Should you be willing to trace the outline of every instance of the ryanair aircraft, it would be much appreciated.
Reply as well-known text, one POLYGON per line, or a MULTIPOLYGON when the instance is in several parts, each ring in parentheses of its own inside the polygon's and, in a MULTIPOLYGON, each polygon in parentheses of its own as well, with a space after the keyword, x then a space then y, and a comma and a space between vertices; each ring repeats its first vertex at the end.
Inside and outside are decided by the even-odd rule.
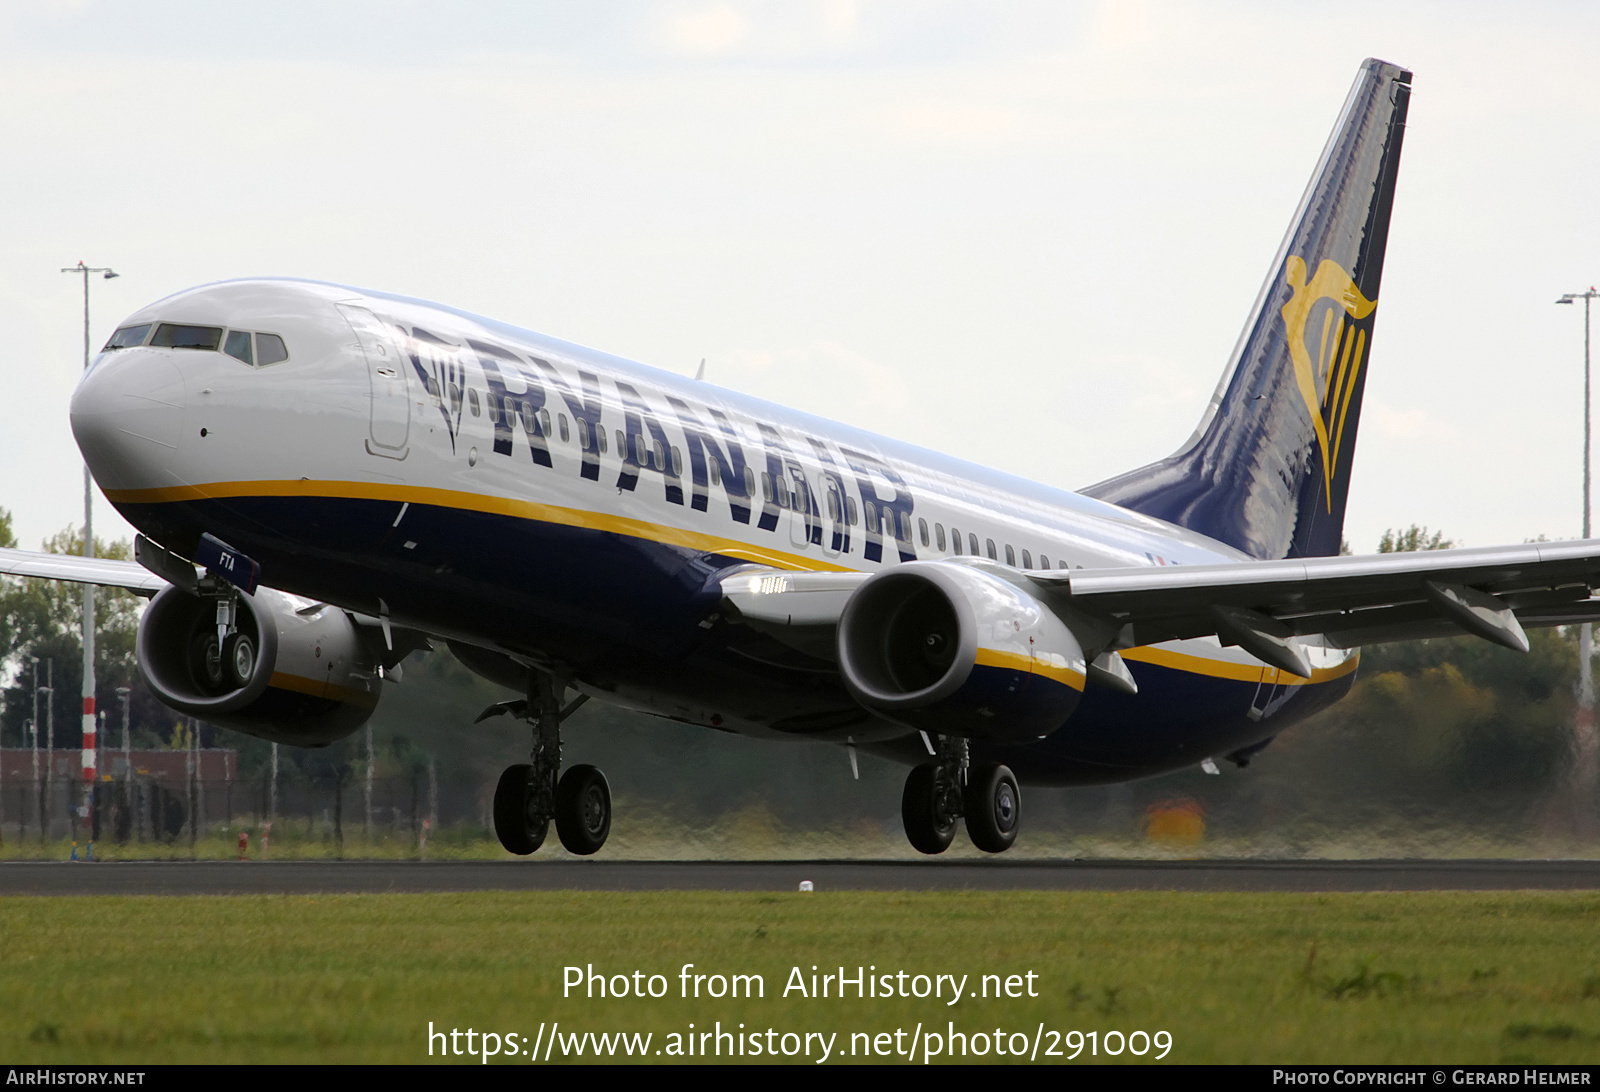
POLYGON ((148 687, 173 710, 287 745, 322 746, 362 726, 408 654, 441 641, 470 669, 524 696, 487 709, 530 725, 531 761, 505 770, 495 795, 495 829, 508 851, 535 852, 553 819, 562 844, 579 855, 600 850, 611 826, 608 782, 593 766, 561 767, 561 721, 590 697, 720 731, 859 747, 911 765, 901 804, 908 840, 926 854, 946 849, 960 819, 981 850, 1003 852, 1019 831, 1020 783, 1061 787, 1131 780, 1223 758, 1243 766, 1279 733, 1348 692, 1362 643, 1467 633, 1526 651, 1524 629, 1599 618, 1600 542, 1580 542, 1367 557, 1338 557, 1412 74, 1372 59, 1363 64, 1225 372, 1194 436, 1173 456, 1072 494, 460 311, 394 295, 297 280, 240 280, 183 291, 129 316, 85 374, 70 406, 74 434, 104 494, 138 531, 136 564, 4 551, 0 572, 117 585, 153 596, 138 631, 137 661, 148 687))

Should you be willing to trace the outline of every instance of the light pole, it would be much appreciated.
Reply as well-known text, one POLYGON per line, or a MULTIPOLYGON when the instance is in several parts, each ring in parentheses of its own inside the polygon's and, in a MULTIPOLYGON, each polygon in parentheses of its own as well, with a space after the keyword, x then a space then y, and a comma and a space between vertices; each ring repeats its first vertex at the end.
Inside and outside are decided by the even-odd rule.
MULTIPOLYGON (((124 765, 119 796, 119 820, 115 825, 118 831, 123 830, 132 831, 134 824, 132 820, 133 798, 133 779, 131 762, 129 718, 131 690, 127 687, 119 687, 116 692, 122 704, 122 745, 124 765)), ((113 835, 120 840, 126 841, 125 836, 118 834, 114 830, 113 835)))
POLYGON ((47 728, 44 776, 40 804, 41 842, 47 839, 48 828, 48 811, 52 802, 50 798, 53 785, 53 713, 54 699, 53 676, 53 660, 47 660, 47 686, 37 688, 37 692, 46 694, 46 722, 47 728))
MULTIPOLYGON (((1591 823, 1591 811, 1597 772, 1597 754, 1600 750, 1600 740, 1597 736, 1594 711, 1595 699, 1591 662, 1593 650, 1591 623, 1584 623, 1580 629, 1578 706, 1574 726, 1574 761, 1572 775, 1574 817, 1580 834, 1588 834, 1591 823)), ((1591 538, 1591 406, 1590 313, 1592 300, 1600 297, 1600 291, 1593 286, 1586 292, 1564 294, 1556 303, 1570 306, 1580 299, 1584 302, 1584 410, 1583 539, 1591 538)))
POLYGON ((39 685, 37 677, 39 658, 35 656, 30 656, 33 681, 33 713, 31 723, 33 777, 37 809, 40 820, 41 842, 43 838, 43 823, 44 811, 38 740, 39 711, 38 707, 39 685))
POLYGON ((116 692, 121 702, 123 714, 122 735, 122 746, 124 762, 124 780, 131 783, 132 777, 131 773, 130 728, 130 702, 131 690, 127 687, 119 687, 116 692))
MULTIPOLYGON (((96 766, 96 678, 95 674, 96 586, 87 582, 83 587, 82 643, 83 649, 82 693, 82 760, 85 809, 92 809, 96 766)), ((89 274, 98 272, 107 280, 117 277, 117 273, 106 267, 89 267, 80 259, 76 266, 62 268, 61 272, 81 275, 83 286, 83 367, 87 372, 91 357, 89 293, 89 274)), ((86 462, 84 468, 84 532, 83 556, 88 559, 95 556, 92 513, 93 480, 86 462)))

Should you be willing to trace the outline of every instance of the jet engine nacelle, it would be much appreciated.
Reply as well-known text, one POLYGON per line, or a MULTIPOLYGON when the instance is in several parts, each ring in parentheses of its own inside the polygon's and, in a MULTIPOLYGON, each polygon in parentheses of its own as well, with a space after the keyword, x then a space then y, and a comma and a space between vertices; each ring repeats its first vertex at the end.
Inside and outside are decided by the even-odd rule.
POLYGON ((215 601, 194 596, 173 586, 157 594, 145 612, 137 636, 137 664, 147 686, 165 705, 213 724, 277 742, 298 746, 322 746, 348 735, 365 723, 375 709, 381 685, 378 664, 351 618, 341 609, 306 602, 265 587, 238 597, 235 624, 237 636, 218 642, 215 601))
POLYGON ((1083 650, 1074 635, 1045 604, 1015 585, 974 567, 948 562, 910 562, 869 578, 851 596, 843 609, 837 633, 839 659, 846 685, 859 703, 889 718, 926 731, 994 740, 1022 741, 1043 738, 1060 727, 1075 709, 1087 678, 1083 650))

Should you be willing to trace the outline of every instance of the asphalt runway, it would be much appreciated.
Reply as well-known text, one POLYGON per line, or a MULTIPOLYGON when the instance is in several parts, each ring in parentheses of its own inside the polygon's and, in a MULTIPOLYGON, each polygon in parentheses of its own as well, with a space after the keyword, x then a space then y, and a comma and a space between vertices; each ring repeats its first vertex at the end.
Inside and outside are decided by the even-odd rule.
POLYGON ((918 890, 1249 891, 1600 890, 1600 860, 1226 860, 1160 861, 1111 860, 857 861, 552 861, 396 862, 392 861, 242 862, 0 862, 0 895, 203 895, 576 890, 605 891, 683 890, 796 891, 801 881, 811 880, 816 890, 918 890))

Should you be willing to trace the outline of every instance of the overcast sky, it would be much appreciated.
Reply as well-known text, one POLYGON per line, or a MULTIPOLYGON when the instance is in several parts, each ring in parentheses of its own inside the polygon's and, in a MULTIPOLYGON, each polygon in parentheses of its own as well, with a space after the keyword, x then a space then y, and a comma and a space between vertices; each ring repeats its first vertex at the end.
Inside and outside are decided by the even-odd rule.
MULTIPOLYGON (((1385 528, 1423 522, 1473 546, 1578 534, 1581 510, 1582 312, 1552 302, 1600 279, 1600 4, 1546 4, 811 2, 466 3, 0 3, 0 384, 0 496, 25 547, 82 518, 81 464, 65 416, 81 364, 81 281, 56 271, 81 259, 123 275, 91 282, 96 347, 125 313, 183 287, 245 275, 294 275, 426 297, 687 374, 704 358, 714 382, 1068 488, 1079 487, 1167 454, 1189 435, 1222 368, 1361 59, 1375 55, 1413 68, 1415 81, 1349 508, 1348 538, 1365 553, 1385 528)), ((132 535, 100 500, 98 530, 132 535)))

